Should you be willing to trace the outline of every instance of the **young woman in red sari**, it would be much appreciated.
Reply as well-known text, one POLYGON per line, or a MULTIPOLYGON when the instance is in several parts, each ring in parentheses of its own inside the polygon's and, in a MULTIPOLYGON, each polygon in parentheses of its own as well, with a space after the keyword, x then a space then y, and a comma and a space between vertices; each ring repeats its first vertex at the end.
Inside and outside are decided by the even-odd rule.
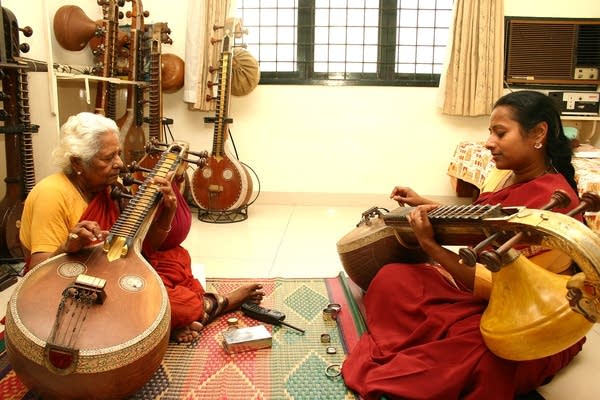
MULTIPOLYGON (((100 115, 84 112, 69 118, 61 128, 60 143, 53 153, 54 161, 61 171, 46 177, 36 184, 26 199, 21 222, 20 237, 27 260, 28 269, 54 255, 66 252, 77 252, 85 246, 104 240, 120 213, 120 203, 110 198, 111 187, 116 184, 123 166, 118 128, 115 122, 100 115)), ((224 296, 214 293, 206 293, 191 271, 191 260, 187 250, 180 245, 187 235, 191 224, 190 209, 169 175, 168 179, 154 177, 155 182, 162 194, 161 202, 144 240, 142 252, 147 261, 154 267, 166 286, 171 306, 171 319, 172 339, 179 342, 190 342, 198 338, 203 326, 222 313, 237 309, 243 301, 260 302, 264 294, 260 284, 247 285, 224 296)))
MULTIPOLYGON (((408 219, 421 247, 430 257, 431 263, 386 265, 376 274, 364 296, 367 330, 343 364, 342 373, 345 383, 366 399, 379 399, 383 396, 389 399, 512 399, 518 394, 526 393, 547 382, 581 350, 585 338, 562 352, 542 359, 520 362, 499 358, 486 347, 480 332, 480 320, 488 302, 482 293, 489 291, 489 279, 482 278, 488 270, 467 267, 460 263, 458 255, 437 243, 434 238, 433 229, 427 215, 437 205, 407 187, 396 186, 390 196, 400 204, 414 206, 408 219)), ((497 101, 491 114, 486 148, 490 150, 497 169, 508 172, 496 182, 495 190, 482 193, 475 203, 542 208, 556 189, 562 189, 570 195, 572 208, 578 204, 570 144, 564 133, 559 115, 548 97, 535 91, 520 91, 506 95, 497 101)))

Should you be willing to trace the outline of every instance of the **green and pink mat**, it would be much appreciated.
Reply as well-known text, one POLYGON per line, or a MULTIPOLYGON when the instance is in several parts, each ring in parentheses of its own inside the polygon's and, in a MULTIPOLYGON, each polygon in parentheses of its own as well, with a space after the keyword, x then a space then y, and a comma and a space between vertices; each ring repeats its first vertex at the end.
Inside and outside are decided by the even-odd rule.
MULTIPOLYGON (((343 274, 332 278, 298 279, 270 278, 266 279, 207 279, 207 291, 226 293, 251 282, 262 282, 266 295, 261 305, 283 312, 286 316, 285 322, 305 330, 304 334, 286 326, 274 326, 265 324, 272 335, 272 344, 271 348, 232 354, 225 352, 222 345, 222 332, 227 329, 227 317, 238 316, 240 327, 261 324, 238 311, 222 316, 203 330, 200 340, 192 345, 170 343, 160 367, 149 382, 130 399, 240 399, 297 399, 315 400, 359 399, 356 395, 346 388, 341 377, 329 377, 325 372, 328 366, 341 363, 364 329, 364 322, 355 299, 355 288, 343 274), (336 321, 326 321, 323 317, 323 310, 330 302, 342 305, 336 321), (321 334, 329 334, 330 343, 322 343, 321 334), (336 348, 335 354, 329 354, 326 349, 331 346, 336 348)), ((0 343, 0 399, 9 400, 36 399, 35 395, 26 388, 12 370, 5 354, 3 339, 0 343)))

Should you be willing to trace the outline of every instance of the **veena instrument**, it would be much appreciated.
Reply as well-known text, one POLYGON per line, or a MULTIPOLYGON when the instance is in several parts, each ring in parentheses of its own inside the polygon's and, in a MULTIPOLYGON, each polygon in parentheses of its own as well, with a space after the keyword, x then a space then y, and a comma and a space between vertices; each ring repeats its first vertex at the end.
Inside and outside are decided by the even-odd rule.
POLYGON ((6 318, 6 346, 10 363, 23 383, 45 399, 114 399, 127 397, 144 385, 159 367, 166 350, 169 338, 170 320, 169 300, 161 278, 141 255, 141 245, 155 213, 160 195, 159 187, 152 182, 155 177, 164 177, 178 168, 187 151, 187 144, 173 143, 163 152, 159 161, 122 212, 104 242, 84 249, 78 253, 58 255, 35 266, 19 283, 9 302, 6 318))
MULTIPOLYGON (((127 164, 134 168, 152 169, 160 157, 160 152, 155 150, 151 143, 165 143, 165 138, 163 132, 163 115, 161 81, 162 74, 161 63, 161 52, 162 44, 171 42, 169 35, 170 30, 165 22, 159 22, 151 25, 147 28, 148 37, 143 44, 145 59, 144 64, 147 64, 149 79, 149 84, 147 90, 148 118, 147 116, 148 127, 149 145, 144 146, 144 153, 142 157, 127 164)), ((134 172, 134 177, 139 180, 143 180, 144 175, 141 171, 134 172)), ((135 192, 137 189, 137 185, 133 185, 131 189, 135 192)))
MULTIPOLYGON (((148 86, 144 91, 148 97, 144 101, 148 108, 148 117, 144 119, 148 124, 148 133, 149 141, 144 147, 144 155, 128 164, 133 178, 137 180, 143 180, 144 173, 141 171, 153 168, 160 156, 160 152, 156 148, 166 144, 167 140, 164 133, 165 122, 163 118, 163 81, 165 69, 163 59, 162 44, 172 44, 170 36, 171 31, 166 22, 157 22, 145 27, 145 36, 143 42, 143 65, 147 66, 148 86)), ((189 180, 186 172, 187 164, 179 169, 173 179, 177 182, 181 194, 190 189, 189 180)), ((202 162, 192 162, 202 166, 207 152, 198 153, 188 152, 201 158, 202 162)), ((134 183, 130 189, 135 193, 138 185, 134 183)))
MULTIPOLYGON (((373 207, 363 212, 359 222, 356 227, 345 235, 336 243, 338 254, 343 266, 350 278, 364 290, 368 288, 370 282, 380 268, 386 264, 394 262, 424 262, 428 260, 428 256, 421 250, 406 218, 413 207, 400 207, 390 212, 378 207, 373 207)), ((486 221, 494 219, 502 219, 513 213, 517 212, 517 208, 503 208, 499 206, 465 206, 442 206, 430 213, 430 219, 434 225, 437 241, 446 245, 466 245, 472 243, 477 243, 485 239, 492 226, 486 221)))
MULTIPOLYGON (((96 56, 99 61, 100 67, 98 71, 98 75, 104 78, 111 78, 116 76, 119 23, 119 0, 107 0, 99 3, 101 5, 103 16, 101 34, 102 32, 101 43, 94 51, 96 56)), ((95 112, 105 116, 115 121, 117 120, 117 99, 116 101, 117 89, 116 84, 108 81, 98 80, 97 85, 95 112)))
MULTIPOLYGON (((129 165, 134 161, 138 161, 145 155, 146 135, 143 125, 144 121, 143 114, 143 88, 137 84, 129 84, 127 88, 127 101, 125 114, 117 120, 123 140, 123 156, 125 165, 129 165)), ((145 26, 144 23, 144 17, 150 16, 148 12, 143 12, 142 0, 131 0, 131 12, 126 13, 131 18, 130 33, 130 41, 128 63, 128 79, 132 82, 138 82, 142 76, 143 72, 143 52, 144 48, 143 43, 145 26)))
MULTIPOLYGON (((550 211, 557 204, 552 200, 546 209, 531 209, 524 207, 502 207, 495 205, 440 206, 428 213, 438 244, 453 246, 476 246, 461 254, 461 259, 471 266, 468 254, 475 254, 480 263, 492 271, 492 289, 487 308, 482 316, 480 327, 483 339, 489 349, 500 357, 513 360, 528 360, 542 358, 564 350, 578 342, 600 318, 600 236, 570 215, 600 208, 600 197, 592 193, 584 193, 578 206, 567 215, 550 211), (572 276, 553 273, 528 259, 515 248, 516 244, 537 245, 550 249, 556 249, 568 254, 582 271, 572 276)), ((422 252, 406 218, 412 207, 402 207, 390 212, 374 207, 364 212, 358 225, 335 244, 343 267, 350 279, 367 292, 372 279, 383 265, 396 262, 409 263, 428 261, 427 256, 422 252)))
POLYGON ((3 104, 3 108, 0 112, 4 125, 0 127, 0 133, 5 134, 6 176, 6 194, 0 205, 0 259, 11 261, 18 261, 24 259, 19 237, 20 222, 24 201, 36 182, 34 164, 32 134, 38 131, 39 126, 31 124, 29 106, 28 72, 27 65, 17 60, 21 51, 28 51, 29 45, 19 43, 19 31, 23 31, 26 36, 31 36, 33 30, 29 27, 20 29, 15 16, 9 9, 2 7, 3 22, 0 26, 0 35, 7 44, 2 55, 2 66, 0 70, 2 77, 2 88, 0 94, 0 99, 3 104))
POLYGON ((232 18, 227 20, 223 28, 222 50, 217 81, 218 93, 216 97, 208 96, 207 100, 217 100, 215 117, 204 119, 209 122, 214 122, 214 130, 212 151, 204 168, 195 170, 192 176, 192 195, 195 202, 201 209, 212 211, 227 211, 239 209, 247 205, 252 194, 253 184, 249 173, 245 166, 238 160, 228 146, 230 144, 228 126, 231 121, 229 114, 229 105, 231 90, 232 62, 233 48, 236 34, 235 29, 238 20, 232 18))
POLYGON ((150 38, 147 42, 148 45, 146 53, 148 57, 149 77, 150 81, 148 91, 148 121, 149 137, 151 141, 165 142, 163 130, 163 95, 161 86, 162 80, 162 45, 172 43, 170 36, 170 29, 166 22, 159 22, 152 24, 149 28, 149 34, 150 38))

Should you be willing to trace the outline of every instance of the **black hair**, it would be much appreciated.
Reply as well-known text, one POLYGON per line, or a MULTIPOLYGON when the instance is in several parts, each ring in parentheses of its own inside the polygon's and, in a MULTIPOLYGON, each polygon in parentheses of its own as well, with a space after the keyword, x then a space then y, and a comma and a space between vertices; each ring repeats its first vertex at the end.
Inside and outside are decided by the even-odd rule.
POLYGON ((564 176, 572 188, 577 192, 577 185, 574 177, 575 171, 572 165, 572 150, 570 141, 565 135, 559 112, 551 98, 540 92, 529 90, 522 90, 509 93, 497 100, 493 107, 504 106, 512 107, 513 113, 513 119, 519 123, 525 132, 530 132, 539 122, 546 122, 548 126, 546 145, 546 155, 551 167, 564 176))

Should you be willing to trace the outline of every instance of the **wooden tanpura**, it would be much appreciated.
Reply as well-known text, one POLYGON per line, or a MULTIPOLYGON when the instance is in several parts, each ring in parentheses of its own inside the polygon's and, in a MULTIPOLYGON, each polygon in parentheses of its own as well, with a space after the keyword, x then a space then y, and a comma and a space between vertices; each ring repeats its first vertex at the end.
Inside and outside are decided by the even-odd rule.
MULTIPOLYGON (((170 73, 174 71, 164 70, 162 44, 172 44, 170 36, 171 31, 166 22, 158 22, 147 26, 142 46, 144 57, 144 63, 148 68, 148 84, 144 92, 147 97, 143 102, 147 104, 148 116, 145 120, 148 124, 148 133, 149 141, 144 148, 144 154, 141 158, 128 163, 132 179, 136 181, 143 180, 145 170, 153 168, 160 156, 159 148, 167 144, 167 139, 164 134, 165 122, 163 118, 163 80, 165 72, 170 73)), ((174 178, 178 183, 181 194, 190 189, 186 170, 189 162, 201 166, 205 164, 206 152, 188 152, 189 154, 199 157, 197 161, 186 160, 177 171, 174 178)), ((131 189, 135 194, 138 184, 132 183, 131 189)))
POLYGON ((162 60, 162 44, 168 43, 172 43, 170 36, 170 30, 167 23, 163 22, 158 22, 151 25, 150 29, 149 52, 149 63, 150 81, 148 93, 148 106, 149 136, 150 140, 155 140, 159 142, 164 142, 163 123, 162 60))
MULTIPOLYGON (((162 44, 172 42, 169 36, 170 30, 165 22, 157 22, 148 27, 148 39, 144 41, 144 53, 148 61, 149 79, 148 87, 146 91, 147 95, 148 115, 148 136, 150 144, 145 146, 145 151, 141 159, 136 159, 134 164, 128 163, 135 168, 140 167, 143 169, 152 169, 160 157, 160 152, 156 150, 152 143, 165 143, 165 138, 163 132, 163 112, 161 82, 162 78, 161 63, 161 52, 162 44)), ((144 172, 138 171, 134 173, 134 177, 139 180, 143 180, 144 172)), ((138 189, 136 184, 132 188, 134 192, 138 189)))
MULTIPOLYGON (((127 88, 127 101, 125 114, 117 120, 123 140, 123 160, 126 165, 130 164, 134 161, 140 161, 145 154, 145 148, 147 140, 145 131, 143 125, 143 88, 137 84, 129 84, 127 88)), ((144 17, 150 16, 148 12, 144 12, 141 0, 131 0, 131 11, 127 15, 131 17, 130 34, 130 44, 128 62, 128 79, 132 82, 139 82, 143 72, 143 53, 144 17)))
POLYGON ((19 239, 20 223, 24 200, 35 184, 35 176, 32 133, 37 133, 39 126, 31 124, 29 105, 28 70, 26 64, 19 61, 20 51, 28 51, 28 44, 19 44, 19 31, 23 31, 26 36, 30 36, 33 32, 30 27, 19 29, 16 17, 9 9, 2 7, 3 16, 0 35, 7 44, 2 55, 0 71, 2 86, 0 96, 3 106, 0 115, 4 123, 0 128, 0 133, 5 135, 6 176, 6 195, 0 203, 0 259, 18 261, 24 259, 19 239))
POLYGON ((173 143, 161 156, 159 161, 118 218, 105 242, 84 249, 78 253, 58 255, 35 266, 19 283, 9 302, 6 317, 6 347, 11 365, 24 384, 45 399, 117 399, 129 396, 145 384, 159 367, 166 350, 169 338, 170 312, 168 296, 160 277, 141 255, 141 244, 155 213, 160 195, 159 187, 152 182, 155 176, 165 177, 179 166, 187 151, 187 144, 173 143))
MULTIPOLYGON (((492 290, 487 308, 481 319, 481 330, 484 341, 490 350, 500 357, 513 360, 530 360, 552 355, 565 349, 579 341, 600 318, 600 237, 584 224, 569 215, 523 207, 475 206, 441 206, 428 214, 437 240, 441 245, 458 246, 480 245, 465 250, 463 261, 469 265, 474 265, 467 255, 472 254, 482 264, 492 271, 492 290), (583 272, 572 276, 554 274, 529 260, 513 247, 517 243, 557 249, 569 255, 583 272), (495 250, 490 248, 501 243, 495 250)), ((402 207, 390 212, 376 208, 367 210, 356 228, 341 238, 336 245, 344 269, 350 278, 367 292, 371 280, 383 265, 393 262, 424 262, 428 258, 419 248, 415 237, 406 219, 412 207, 402 207)), ((582 196, 582 203, 570 214, 597 209, 600 202, 596 194, 587 193, 582 196)))
POLYGON ((235 31, 238 20, 232 18, 227 20, 223 28, 222 50, 217 82, 218 92, 217 97, 207 96, 208 101, 217 100, 215 118, 206 118, 205 121, 214 123, 213 148, 205 168, 195 170, 192 176, 192 193, 194 201, 202 210, 217 211, 227 211, 240 209, 247 205, 252 194, 253 182, 247 169, 237 158, 228 147, 230 143, 228 127, 232 120, 229 114, 229 104, 231 92, 232 58, 234 43, 237 32, 235 31))
MULTIPOLYGON (((116 76, 119 26, 119 0, 107 0, 100 3, 103 15, 101 34, 101 45, 96 48, 95 53, 96 58, 99 62, 99 67, 97 73, 101 78, 112 78, 116 76)), ((95 112, 117 121, 117 100, 116 98, 117 90, 116 84, 107 80, 97 80, 96 95, 95 112)))

